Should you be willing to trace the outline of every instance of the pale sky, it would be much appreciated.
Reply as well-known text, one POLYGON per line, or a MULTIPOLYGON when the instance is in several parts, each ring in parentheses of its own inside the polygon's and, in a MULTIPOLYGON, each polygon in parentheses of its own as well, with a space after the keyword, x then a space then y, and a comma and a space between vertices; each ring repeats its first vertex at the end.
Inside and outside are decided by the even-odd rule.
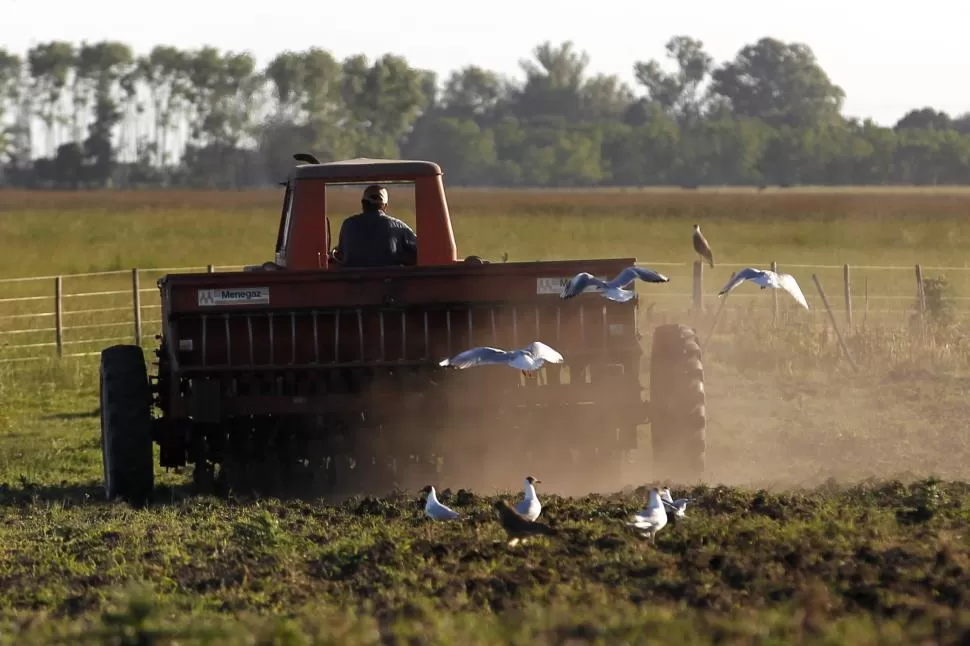
POLYGON ((870 118, 889 126, 910 109, 929 105, 955 115, 970 111, 970 56, 966 52, 966 4, 957 0, 926 0, 897 6, 872 0, 819 0, 787 3, 777 0, 694 1, 661 5, 644 0, 604 0, 580 3, 573 0, 492 0, 482 3, 435 0, 309 0, 273 2, 236 0, 170 0, 138 4, 119 0, 49 1, 42 4, 23 0, 1 0, 0 45, 21 55, 35 43, 56 39, 73 41, 110 39, 126 41, 140 54, 161 43, 187 48, 209 45, 225 50, 249 50, 262 66, 283 49, 326 48, 339 59, 362 52, 372 59, 386 52, 404 55, 412 65, 435 70, 442 76, 467 64, 475 64, 521 78, 518 61, 529 57, 538 42, 571 40, 591 57, 590 72, 615 73, 633 85, 633 62, 664 57, 663 45, 672 34, 700 38, 717 62, 732 59, 741 47, 764 36, 809 44, 827 74, 847 92, 844 114, 870 118))

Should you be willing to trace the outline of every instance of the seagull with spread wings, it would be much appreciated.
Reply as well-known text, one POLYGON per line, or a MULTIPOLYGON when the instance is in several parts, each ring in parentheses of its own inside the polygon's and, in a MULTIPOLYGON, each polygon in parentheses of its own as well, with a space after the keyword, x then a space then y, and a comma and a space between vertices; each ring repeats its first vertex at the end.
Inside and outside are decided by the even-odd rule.
POLYGON ((637 279, 652 283, 669 283, 669 278, 653 270, 644 267, 632 266, 620 272, 616 277, 609 281, 604 281, 586 272, 580 272, 567 282, 560 294, 560 298, 564 300, 577 296, 588 288, 592 288, 593 292, 600 293, 604 298, 616 302, 626 302, 634 298, 634 292, 625 288, 637 279))
POLYGON ((466 350, 453 357, 440 361, 438 366, 456 369, 463 369, 483 365, 508 365, 519 370, 528 377, 532 377, 546 363, 562 363, 564 359, 560 353, 549 346, 539 341, 534 341, 524 348, 516 350, 504 350, 488 346, 478 347, 466 350))
POLYGON ((747 280, 759 285, 763 289, 769 288, 785 290, 802 306, 806 309, 810 309, 808 304, 796 280, 791 274, 774 272, 770 270, 764 270, 750 267, 746 267, 735 273, 724 287, 717 293, 720 297, 731 291, 742 282, 747 280))
POLYGON ((673 499, 669 488, 665 486, 661 493, 661 500, 670 511, 674 512, 674 515, 681 518, 685 517, 685 512, 687 504, 695 499, 686 497, 685 498, 673 499))

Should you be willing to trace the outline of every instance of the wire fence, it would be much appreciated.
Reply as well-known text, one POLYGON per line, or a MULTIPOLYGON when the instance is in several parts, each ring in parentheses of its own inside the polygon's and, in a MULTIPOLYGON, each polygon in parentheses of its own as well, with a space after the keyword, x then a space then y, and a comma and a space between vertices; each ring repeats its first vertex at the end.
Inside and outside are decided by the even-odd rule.
POLYGON ((240 270, 242 266, 208 266, 118 270, 0 279, 0 363, 22 362, 53 357, 83 357, 99 355, 103 346, 127 342, 141 345, 161 332, 161 306, 159 288, 148 281, 169 273, 190 273, 240 270))
MULTIPOLYGON (((0 279, 0 363, 19 362, 54 357, 85 357, 98 355, 103 347, 118 343, 134 343, 143 345, 161 332, 160 292, 154 281, 163 274, 230 271, 242 270, 242 265, 131 269, 0 279)), ((901 323, 912 315, 945 306, 956 318, 970 314, 970 267, 795 264, 761 263, 735 263, 711 268, 696 262, 648 263, 671 279, 667 285, 638 285, 642 309, 670 314, 707 312, 718 305, 718 292, 737 269, 747 266, 771 268, 794 274, 811 306, 810 317, 823 323, 826 313, 812 279, 814 275, 823 286, 833 313, 850 327, 873 318, 901 323)), ((724 306, 726 319, 761 312, 777 312, 799 306, 781 290, 769 290, 767 294, 753 285, 741 285, 733 291, 724 306)))

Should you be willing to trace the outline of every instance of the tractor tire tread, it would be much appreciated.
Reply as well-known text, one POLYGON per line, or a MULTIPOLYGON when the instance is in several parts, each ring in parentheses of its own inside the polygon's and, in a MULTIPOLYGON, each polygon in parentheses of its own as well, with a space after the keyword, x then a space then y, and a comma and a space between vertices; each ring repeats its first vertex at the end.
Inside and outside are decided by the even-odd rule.
POLYGON ((133 505, 143 505, 151 499, 154 488, 152 427, 151 408, 152 402, 146 364, 142 348, 134 345, 116 345, 104 349, 101 354, 101 440, 106 494, 109 499, 123 499, 133 505))

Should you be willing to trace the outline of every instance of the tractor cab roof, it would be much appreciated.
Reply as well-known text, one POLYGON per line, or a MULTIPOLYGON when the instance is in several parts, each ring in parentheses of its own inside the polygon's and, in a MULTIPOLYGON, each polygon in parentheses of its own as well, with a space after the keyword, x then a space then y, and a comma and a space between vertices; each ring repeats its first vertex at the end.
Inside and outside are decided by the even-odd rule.
MULTIPOLYGON (((309 179, 330 182, 353 183, 393 181, 412 181, 419 177, 432 177, 442 175, 441 167, 437 164, 429 161, 361 158, 322 163, 306 163, 296 166, 292 171, 292 178, 296 180, 309 179)), ((313 159, 310 155, 299 159, 313 159)))

